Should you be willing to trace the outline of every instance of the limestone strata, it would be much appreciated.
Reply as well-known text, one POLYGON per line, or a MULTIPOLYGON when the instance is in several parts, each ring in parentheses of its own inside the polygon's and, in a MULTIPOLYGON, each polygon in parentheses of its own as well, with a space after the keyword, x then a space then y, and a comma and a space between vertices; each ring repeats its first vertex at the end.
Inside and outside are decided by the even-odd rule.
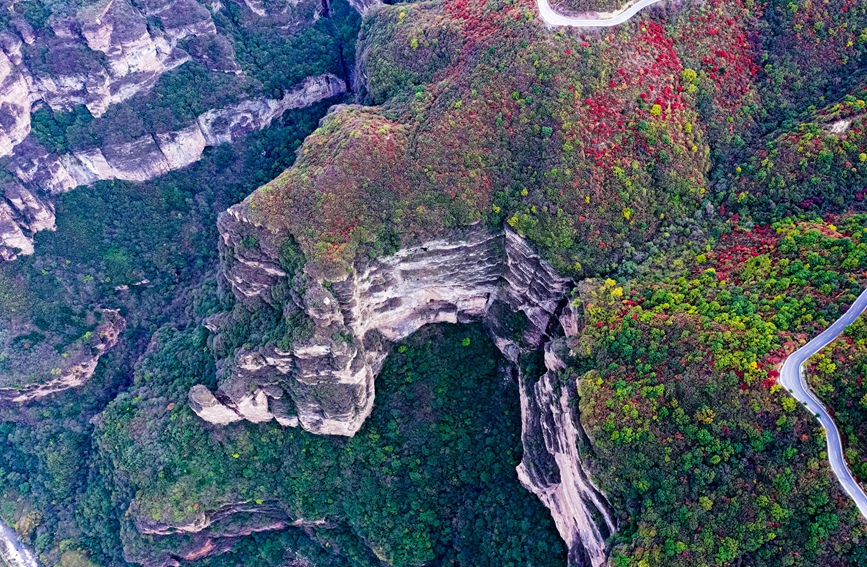
MULTIPOLYGON (((524 459, 519 469, 520 480, 552 511, 559 532, 569 546, 572 565, 600 567, 606 562, 605 538, 616 528, 605 498, 592 484, 582 466, 578 448, 580 426, 572 405, 577 392, 561 385, 557 373, 564 366, 550 348, 555 337, 577 333, 580 318, 565 298, 574 285, 536 255, 520 236, 509 230, 496 234, 479 227, 454 232, 447 238, 432 240, 356 266, 342 281, 322 282, 303 275, 304 287, 291 296, 283 311, 302 310, 312 325, 312 331, 283 350, 270 343, 254 351, 241 349, 229 360, 217 361, 220 387, 215 396, 195 386, 190 398, 209 401, 190 404, 203 419, 221 425, 244 418, 257 423, 267 418, 264 407, 276 418, 274 409, 288 400, 300 426, 316 434, 354 435, 374 406, 374 381, 388 352, 389 343, 405 338, 427 323, 483 321, 507 359, 517 364, 520 353, 545 348, 548 372, 540 378, 519 376, 522 401, 524 459)), ((281 238, 254 223, 244 202, 223 214, 218 222, 224 279, 240 301, 251 306, 277 303, 275 289, 288 278, 277 261, 281 238), (251 235, 258 244, 250 247, 251 235)), ((221 317, 209 319, 208 326, 219 337, 221 317)), ((282 409, 281 422, 292 416, 282 409)))
MULTIPOLYGON (((211 70, 239 74, 241 69, 236 60, 232 41, 219 33, 210 10, 195 0, 101 0, 91 2, 74 13, 63 16, 53 15, 48 22, 48 29, 35 30, 22 18, 13 16, 8 31, 0 32, 0 157, 7 155, 30 132, 30 110, 34 103, 43 102, 56 111, 67 111, 83 103, 95 117, 102 116, 108 108, 152 87, 163 74, 192 59, 199 61, 211 70)), ((235 2, 242 25, 271 28, 277 33, 290 33, 316 20, 324 9, 320 0, 277 0, 265 2, 247 0, 235 2)), ((223 3, 215 2, 210 8, 215 12, 224 9, 223 3)), ((370 1, 366 0, 356 6, 362 11, 370 1)))
POLYGON ((235 140, 252 131, 261 129, 269 125, 274 118, 283 114, 286 110, 306 107, 320 101, 347 92, 346 83, 332 74, 324 74, 314 77, 308 77, 296 88, 285 93, 281 99, 260 99, 245 101, 228 109, 211 110, 200 116, 197 121, 207 145, 218 145, 235 140))
POLYGON ((0 258, 7 260, 13 259, 17 253, 28 254, 33 253, 33 247, 28 235, 41 230, 53 229, 55 225, 53 206, 48 202, 35 196, 19 184, 14 182, 0 183, 0 194, 3 198, 0 202, 0 258))
POLYGON ((21 254, 32 254, 32 233, 54 227, 53 208, 49 197, 100 180, 145 181, 191 164, 199 160, 206 147, 237 141, 252 131, 267 127, 276 118, 289 109, 301 108, 346 92, 346 84, 334 75, 326 74, 307 78, 280 99, 259 99, 244 101, 234 106, 206 112, 190 125, 177 131, 143 136, 129 143, 93 148, 64 155, 51 154, 31 136, 16 146, 6 161, 6 167, 19 181, 18 186, 30 196, 30 203, 42 211, 23 212, 7 194, 5 203, 0 198, 0 258, 10 260, 21 254))
MULTIPOLYGON (((245 101, 231 108, 215 109, 200 116, 197 122, 175 132, 154 132, 125 144, 113 144, 64 155, 52 155, 30 135, 33 106, 46 105, 55 111, 67 111, 84 104, 93 116, 99 117, 110 107, 152 87, 163 74, 194 58, 213 71, 241 74, 230 39, 219 34, 211 13, 225 8, 220 2, 213 3, 210 10, 195 0, 99 0, 63 16, 52 14, 45 29, 34 30, 23 18, 15 16, 15 5, 7 6, 12 16, 7 30, 0 32, 0 156, 6 169, 15 175, 30 193, 50 208, 50 196, 102 179, 142 181, 197 162, 206 147, 236 140, 250 131, 263 128, 286 109, 302 107, 347 90, 342 81, 331 75, 310 78, 277 101, 263 98, 245 101)), ((289 33, 313 22, 324 8, 320 0, 276 0, 265 3, 237 2, 242 25, 270 28, 276 33, 289 33)), ((20 254, 32 254, 32 233, 39 229, 24 221, 11 204, 0 199, 0 259, 9 260, 20 254)))
POLYGON ((583 468, 578 449, 581 443, 582 432, 574 401, 577 397, 574 382, 568 385, 561 383, 557 373, 566 367, 551 348, 554 343, 548 343, 545 348, 546 373, 537 379, 521 375, 520 384, 524 457, 518 468, 518 478, 526 488, 538 496, 551 511, 559 532, 569 548, 569 565, 592 566, 606 565, 607 555, 604 542, 616 529, 616 523, 606 499, 592 482, 583 468))
POLYGON ((60 371, 59 377, 44 383, 36 384, 22 388, 0 388, 0 399, 21 403, 44 397, 68 389, 82 386, 93 374, 100 358, 103 354, 117 343, 119 336, 125 327, 125 321, 119 314, 118 310, 102 310, 103 321, 96 329, 92 340, 83 345, 76 353, 67 360, 66 364, 60 371))
MULTIPOLYGON (((111 104, 121 102, 152 86, 162 74, 190 60, 190 54, 178 47, 178 41, 190 38, 217 37, 217 31, 209 11, 194 0, 176 0, 161 2, 130 2, 126 0, 104 0, 80 9, 77 13, 67 17, 51 17, 50 32, 29 29, 18 35, 25 43, 21 72, 28 78, 30 99, 43 101, 55 110, 69 110, 77 104, 85 104, 94 116, 101 116, 111 104), (160 26, 148 26, 148 18, 159 22, 160 26)), ((226 71, 238 72, 239 68, 231 51, 217 66, 226 71)))
POLYGON ((221 425, 226 425, 244 419, 238 411, 232 408, 227 404, 221 403, 205 386, 197 385, 189 391, 189 402, 192 409, 202 418, 211 423, 221 425))
POLYGON ((149 537, 158 537, 163 545, 152 548, 145 546, 124 553, 128 562, 141 564, 147 567, 164 567, 180 565, 178 559, 190 561, 220 554, 231 550, 238 538, 259 532, 285 529, 290 526, 301 527, 326 525, 325 520, 307 520, 293 517, 280 506, 273 503, 256 504, 251 502, 239 502, 227 504, 214 511, 198 513, 192 520, 177 524, 154 521, 140 512, 138 503, 134 500, 129 509, 137 534, 149 537))
MULTIPOLYGON (((17 68, 3 48, 2 38, 0 38, 0 156, 6 155, 30 133, 30 119, 31 103, 29 89, 25 76, 17 68)), ((10 47, 10 53, 14 58, 16 51, 10 47)))

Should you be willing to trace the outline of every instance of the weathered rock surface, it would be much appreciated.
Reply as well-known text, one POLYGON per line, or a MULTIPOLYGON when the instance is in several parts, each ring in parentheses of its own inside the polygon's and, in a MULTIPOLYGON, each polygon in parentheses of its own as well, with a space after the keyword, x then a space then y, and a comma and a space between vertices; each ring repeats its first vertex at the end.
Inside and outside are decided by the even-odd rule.
POLYGON ((594 566, 605 565, 607 558, 604 540, 616 530, 616 521, 604 496, 595 486, 583 468, 578 449, 583 433, 577 413, 575 383, 563 384, 557 373, 566 367, 552 347, 563 347, 561 338, 545 344, 545 361, 548 371, 538 379, 521 376, 521 405, 524 457, 518 468, 518 478, 526 488, 538 496, 551 511, 559 532, 566 542, 569 550, 569 565, 594 566))
POLYGON ((117 343, 120 334, 124 329, 126 323, 117 310, 104 310, 102 312, 103 320, 93 333, 93 335, 65 360, 63 368, 58 368, 58 377, 47 382, 35 383, 21 388, 0 388, 0 399, 21 403, 44 397, 57 392, 81 386, 93 375, 100 357, 117 343))
POLYGON ((32 254, 32 233, 54 227, 53 208, 50 197, 99 180, 117 179, 131 181, 145 181, 197 162, 206 147, 237 141, 252 131, 264 128, 287 110, 304 107, 346 92, 346 84, 333 74, 305 78, 296 88, 287 91, 280 100, 264 98, 244 101, 232 107, 208 111, 188 126, 177 131, 143 136, 125 144, 110 144, 103 148, 94 148, 63 155, 52 154, 31 136, 19 143, 5 160, 6 169, 18 178, 20 190, 29 195, 28 210, 23 212, 7 191, 6 204, 0 198, 0 258, 10 260, 21 254, 32 254))
POLYGON ((30 119, 31 103, 29 89, 25 76, 16 66, 10 55, 20 61, 20 53, 13 42, 9 47, 0 37, 0 156, 6 155, 30 133, 30 119), (8 48, 9 54, 5 53, 8 48))
MULTIPOLYGON (((332 75, 312 76, 279 99, 255 98, 227 108, 216 108, 202 114, 196 122, 175 132, 155 132, 123 144, 112 143, 63 155, 52 154, 31 136, 31 110, 45 104, 55 111, 67 111, 84 104, 93 116, 100 117, 110 106, 151 88, 164 73, 194 59, 212 71, 241 74, 231 39, 216 24, 212 14, 227 9, 226 3, 191 0, 99 0, 86 2, 83 7, 54 10, 43 29, 35 29, 17 13, 14 1, 2 6, 12 14, 7 30, 0 32, 0 162, 47 210, 51 208, 49 196, 102 179, 142 181, 197 162, 206 147, 228 142, 266 126, 287 109, 302 107, 347 91, 345 83, 332 75)), ((328 7, 318 0, 231 0, 232 17, 245 26, 289 34, 315 21, 328 7)), ((0 207, 0 259, 7 260, 32 252, 32 233, 40 229, 24 221, 8 202, 0 207)))
POLYGON ((29 254, 33 252, 31 240, 26 236, 41 230, 49 230, 54 228, 55 222, 53 207, 48 201, 38 198, 19 184, 14 182, 0 182, 0 259, 11 260, 18 254, 29 254))
MULTIPOLYGON (((284 350, 270 343, 255 351, 240 348, 231 360, 219 361, 219 391, 209 399, 197 385, 190 397, 207 398, 209 405, 190 403, 201 418, 221 425, 240 416, 257 423, 274 415, 274 402, 290 399, 299 424, 315 434, 354 435, 373 409, 375 380, 392 342, 405 338, 427 323, 483 321, 506 358, 516 365, 521 391, 525 457, 519 468, 519 478, 553 513, 559 532, 570 548, 570 564, 600 566, 606 562, 605 538, 616 528, 606 501, 584 472, 578 451, 580 425, 572 403, 577 393, 560 384, 557 372, 564 367, 551 348, 554 338, 578 331, 578 316, 565 298, 574 286, 534 253, 522 237, 511 231, 494 233, 479 227, 454 231, 448 238, 432 240, 358 265, 340 281, 323 282, 304 275, 304 288, 291 296, 292 309, 302 309, 313 329, 284 350), (540 378, 520 376, 518 361, 521 353, 545 348, 548 372, 540 378), (212 403, 219 400, 226 408, 218 411, 212 403), (263 400, 269 400, 269 412, 265 414, 263 400)), ((275 290, 289 278, 278 261, 281 237, 256 225, 245 202, 229 209, 219 220, 224 279, 240 302, 252 306, 275 303, 275 290)), ((219 335, 220 320, 211 320, 209 327, 219 335)))
POLYGON ((147 567, 167 567, 180 565, 179 559, 190 561, 220 554, 231 550, 238 538, 259 532, 285 529, 290 526, 301 527, 327 525, 325 520, 307 520, 293 517, 279 505, 272 503, 257 504, 249 502, 239 502, 226 505, 217 510, 199 513, 192 521, 181 524, 156 522, 139 513, 137 501, 133 501, 128 512, 134 517, 135 528, 138 534, 151 537, 158 536, 164 544, 169 539, 172 544, 158 546, 153 549, 138 549, 124 555, 128 562, 141 564, 147 567))
MULTIPOLYGON (((55 110, 69 110, 76 105, 85 104, 94 116, 100 116, 111 104, 123 101, 153 85, 160 75, 190 60, 191 54, 178 47, 180 40, 218 36, 210 11, 194 0, 145 1, 132 3, 127 0, 103 0, 89 5, 66 17, 52 16, 47 30, 33 30, 24 20, 15 20, 16 35, 5 33, 0 39, 0 49, 5 54, 0 60, 0 108, 7 104, 26 111, 20 114, 18 141, 29 128, 29 110, 32 103, 41 100, 55 110), (3 86, 4 67, 17 82, 15 87, 3 86), (149 20, 160 25, 149 25, 149 20)), ((219 59, 218 71, 241 72, 226 40, 229 52, 219 59)), ((217 61, 201 52, 202 61, 213 67, 217 61)), ((0 156, 8 154, 12 147, 0 143, 0 156)))
POLYGON ((240 412, 222 403, 203 385, 197 385, 189 391, 189 402, 192 409, 202 418, 211 423, 221 425, 226 425, 244 419, 240 412))

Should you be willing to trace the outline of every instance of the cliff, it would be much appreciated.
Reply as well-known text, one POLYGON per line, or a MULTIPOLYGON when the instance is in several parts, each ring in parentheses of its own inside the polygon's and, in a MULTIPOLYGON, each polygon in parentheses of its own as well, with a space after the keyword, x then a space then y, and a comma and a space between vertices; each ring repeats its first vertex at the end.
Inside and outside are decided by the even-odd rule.
POLYGON ((192 561, 216 555, 230 551, 239 538, 259 532, 297 527, 318 526, 325 525, 324 521, 309 522, 303 519, 292 518, 282 507, 274 503, 255 504, 248 502, 238 502, 207 513, 200 513, 194 521, 179 525, 162 524, 140 517, 135 500, 130 507, 130 514, 134 516, 137 535, 149 538, 158 537, 161 545, 130 549, 125 552, 125 561, 141 564, 147 567, 177 567, 181 561, 192 561))
MULTIPOLYGON (((236 56, 236 44, 242 50, 263 49, 261 36, 278 35, 286 43, 329 11, 328 4, 317 0, 260 2, 256 0, 231 0, 227 3, 201 3, 195 0, 100 0, 80 6, 41 5, 42 15, 37 19, 13 2, 0 5, 4 24, 0 29, 0 164, 22 187, 11 197, 0 194, 0 259, 11 260, 19 254, 31 254, 33 232, 53 227, 51 196, 100 180, 114 179, 144 181, 198 161, 204 148, 236 140, 248 132, 263 128, 287 109, 300 108, 348 91, 344 81, 329 73, 309 77, 290 88, 281 85, 279 98, 254 94, 277 92, 270 86, 261 86, 259 78, 248 78, 251 54, 236 56), (172 123, 143 130, 145 134, 123 143, 100 141, 88 147, 82 139, 71 152, 60 155, 31 134, 32 112, 46 108, 56 112, 79 112, 83 104, 94 118, 102 117, 109 109, 150 91, 165 74, 191 61, 214 75, 238 75, 233 84, 257 84, 228 102, 200 105, 194 118, 185 115, 183 127, 172 123), (24 190, 38 203, 39 212, 21 212, 12 201, 24 190), (33 213, 43 217, 34 222, 33 213)), ((372 2, 352 4, 363 13, 372 2)))
MULTIPOLYGON (((569 546, 571 564, 600 566, 606 562, 604 538, 617 529, 606 501, 583 470, 577 446, 581 426, 574 411, 575 389, 562 386, 557 373, 565 366, 552 348, 555 338, 576 333, 579 321, 567 298, 574 286, 532 251, 522 237, 510 230, 491 232, 481 227, 466 228, 380 258, 360 262, 344 276, 328 281, 292 271, 280 257, 286 246, 285 238, 255 225, 246 202, 229 209, 219 220, 224 280, 240 302, 254 309, 265 304, 282 306, 284 313, 302 312, 309 325, 288 341, 238 349, 232 357, 218 362, 219 389, 214 395, 201 385, 190 390, 190 406, 202 419, 221 426, 244 419, 256 423, 274 419, 286 426, 298 426, 317 434, 354 436, 372 410, 375 394, 374 383, 391 345, 429 323, 482 321, 513 368, 520 385, 523 428, 524 460, 519 468, 519 479, 551 510, 561 535, 569 546), (526 376, 522 370, 526 357, 543 351, 548 372, 541 377, 526 376)), ((219 314, 206 322, 219 342, 225 323, 219 314)))
POLYGON ((100 314, 102 319, 95 329, 65 348, 62 358, 58 358, 53 346, 44 341, 31 347, 28 358, 18 360, 14 357, 8 361, 7 374, 1 378, 0 399, 21 403, 40 398, 64 390, 81 386, 92 376, 102 355, 117 344, 119 337, 126 325, 125 319, 115 310, 102 309, 100 314), (48 381, 34 380, 45 376, 55 376, 48 381), (55 367, 45 367, 49 365, 60 364, 55 367), (23 378, 24 384, 18 383, 23 378))
POLYGON ((16 179, 5 183, 5 202, 0 198, 0 258, 10 260, 21 254, 32 254, 32 234, 40 230, 51 229, 54 225, 53 196, 96 181, 115 179, 134 181, 145 181, 191 164, 199 160, 205 148, 239 140, 251 131, 263 129, 288 109, 301 108, 346 92, 346 84, 334 75, 327 74, 308 78, 278 99, 259 98, 243 101, 231 107, 210 110, 199 116, 192 124, 177 131, 147 135, 125 144, 115 144, 59 155, 51 153, 31 135, 15 146, 3 162, 16 179))

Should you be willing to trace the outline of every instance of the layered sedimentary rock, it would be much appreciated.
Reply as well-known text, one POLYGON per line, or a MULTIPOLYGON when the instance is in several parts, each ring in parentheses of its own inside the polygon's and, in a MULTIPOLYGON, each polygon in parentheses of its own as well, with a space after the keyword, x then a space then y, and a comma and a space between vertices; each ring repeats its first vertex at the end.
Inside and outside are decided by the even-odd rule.
POLYGON ((6 155, 30 133, 30 120, 31 102, 29 88, 25 75, 15 66, 14 59, 20 60, 20 53, 15 42, 9 43, 0 38, 0 156, 6 155))
MULTIPOLYGON (((552 510, 558 529, 570 550, 570 564, 600 566, 607 561, 604 540, 616 527, 607 503, 583 470, 577 445, 581 432, 574 406, 576 391, 561 385, 557 373, 562 364, 551 348, 556 337, 578 332, 578 318, 567 298, 574 285, 539 258, 519 235, 509 230, 497 234, 480 227, 456 230, 447 237, 400 250, 396 254, 359 263, 339 281, 324 281, 284 270, 279 259, 283 238, 256 225, 245 202, 230 209, 219 220, 224 278, 238 300, 251 307, 283 304, 284 312, 302 311, 311 327, 288 344, 239 349, 232 358, 219 362, 219 390, 214 394, 197 385, 190 393, 190 406, 202 418, 220 426, 246 419, 257 423, 274 418, 290 426, 295 418, 300 426, 316 434, 354 435, 370 413, 374 400, 374 382, 392 342, 405 338, 427 323, 483 321, 506 358, 513 363, 520 383, 525 457, 519 468, 520 480, 552 510), (548 372, 541 377, 520 375, 520 355, 545 349, 548 372), (292 278, 296 288, 287 300, 278 290, 292 278)), ((218 338, 223 322, 219 315, 206 323, 218 338)))
POLYGON ((518 478, 526 488, 538 496, 551 511, 559 532, 568 545, 570 565, 589 566, 605 565, 607 556, 604 540, 616 530, 616 521, 604 496, 595 486, 583 468, 578 446, 587 440, 581 428, 576 405, 577 394, 574 381, 564 385, 557 373, 566 367, 556 350, 568 350, 561 338, 545 344, 545 365, 548 371, 539 378, 521 376, 521 405, 524 457, 518 468, 518 478))
MULTIPOLYGON (((211 12, 226 9, 222 3, 214 3, 209 9, 195 0, 98 0, 73 11, 51 15, 45 29, 35 29, 23 18, 13 16, 8 31, 0 32, 0 157, 6 155, 29 134, 31 107, 37 102, 45 103, 54 111, 70 111, 77 105, 85 105, 93 116, 99 117, 113 104, 121 102, 152 87, 161 75, 192 59, 199 61, 211 70, 239 74, 242 70, 236 61, 232 42, 217 30, 211 12)), ((238 1, 238 16, 253 26, 266 26, 281 31, 297 29, 314 21, 325 8, 319 0, 292 1, 285 0, 263 3, 238 1)))
POLYGON ((190 561, 220 554, 231 550, 239 538, 258 532, 284 529, 291 526, 296 527, 321 526, 326 524, 324 520, 310 521, 292 517, 279 505, 272 503, 237 502, 213 511, 200 513, 191 521, 178 525, 153 521, 140 513, 137 502, 133 501, 129 511, 134 519, 137 534, 152 537, 157 535, 162 541, 171 540, 171 545, 158 546, 152 549, 144 547, 125 553, 125 558, 128 562, 141 564, 147 567, 178 567, 180 560, 190 561))
MULTIPOLYGON (((0 78, 0 106, 11 104, 27 109, 21 116, 20 128, 27 129, 29 125, 29 104, 41 100, 55 110, 69 110, 79 104, 85 104, 94 116, 100 116, 111 104, 123 101, 152 86, 162 74, 190 60, 191 54, 177 46, 180 41, 189 38, 218 38, 210 11, 194 0, 146 1, 131 3, 127 0, 103 0, 88 5, 66 16, 52 15, 45 30, 35 30, 22 19, 14 20, 13 33, 4 33, 0 39, 0 48, 7 59, 0 58, 0 77, 4 66, 12 66, 19 83, 14 90, 4 89, 0 78), (149 25, 149 20, 160 25, 149 25)), ((240 72, 229 43, 223 38, 229 49, 219 61, 209 58, 204 62, 216 70, 240 72)), ((10 150, 0 145, 0 157, 10 150)))
POLYGON ((31 136, 19 143, 5 160, 7 170, 19 180, 18 185, 43 212, 22 212, 7 192, 5 205, 0 198, 0 259, 11 260, 18 254, 29 254, 33 251, 31 238, 34 232, 54 227, 53 209, 50 197, 99 180, 117 179, 131 181, 145 181, 191 164, 199 160, 206 147, 237 141, 252 131, 264 128, 287 110, 304 107, 346 92, 346 84, 333 74, 305 78, 296 88, 287 91, 280 100, 263 98, 244 101, 232 107, 208 111, 187 127, 176 131, 143 136, 125 144, 113 144, 63 155, 52 154, 31 136))
MULTIPOLYGON (((52 154, 31 135, 31 110, 46 105, 54 111, 69 111, 82 104, 97 118, 109 108, 151 88, 163 74, 193 59, 212 71, 241 74, 232 42, 215 24, 212 14, 226 9, 224 2, 202 3, 195 0, 98 0, 79 7, 54 7, 44 26, 36 30, 16 12, 15 2, 2 8, 10 12, 9 24, 0 34, 0 162, 48 212, 52 209, 50 196, 102 179, 143 181, 198 161, 206 147, 233 141, 253 130, 261 129, 287 109, 302 107, 347 91, 345 83, 332 75, 312 76, 279 99, 255 98, 227 108, 216 108, 202 114, 196 122, 174 132, 154 132, 123 144, 108 144, 63 155, 52 154)), ((277 0, 264 3, 236 0, 231 14, 244 26, 288 34, 315 21, 328 5, 317 0, 277 0)), ((0 195, 0 259, 7 260, 32 252, 33 232, 52 227, 54 223, 30 222, 0 195)))
POLYGON ((0 259, 11 260, 19 253, 28 254, 33 252, 32 244, 27 235, 40 231, 54 228, 55 222, 53 207, 50 202, 36 197, 32 193, 16 182, 0 182, 0 259))
POLYGON ((102 321, 88 337, 79 341, 75 349, 66 352, 67 358, 63 359, 63 366, 56 369, 57 378, 48 381, 15 388, 0 388, 0 399, 23 403, 65 390, 81 386, 93 375, 101 356, 115 345, 126 323, 117 310, 105 310, 101 311, 102 321))

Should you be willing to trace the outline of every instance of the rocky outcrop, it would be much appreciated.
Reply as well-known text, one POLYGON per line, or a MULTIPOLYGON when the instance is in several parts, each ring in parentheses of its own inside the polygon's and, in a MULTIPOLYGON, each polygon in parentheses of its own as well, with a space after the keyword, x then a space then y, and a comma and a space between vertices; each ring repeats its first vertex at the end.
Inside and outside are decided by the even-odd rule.
POLYGON ((36 197, 29 191, 16 182, 0 182, 0 240, 0 259, 11 260, 18 254, 29 254, 33 252, 32 244, 29 235, 41 230, 50 230, 54 228, 55 222, 53 207, 51 203, 36 197))
POLYGON ((16 145, 20 143, 30 133, 30 120, 31 102, 28 84, 24 74, 18 69, 13 61, 20 61, 20 52, 15 42, 4 42, 0 36, 0 156, 8 155, 16 145))
MULTIPOLYGON (((302 107, 347 91, 345 83, 332 75, 311 77, 279 99, 258 98, 203 113, 194 123, 173 132, 154 132, 123 144, 111 143, 58 156, 50 152, 31 136, 31 110, 46 105, 54 111, 69 111, 82 104, 97 118, 109 108, 151 88, 164 73, 194 59, 212 71, 241 74, 231 39, 216 26, 212 13, 227 9, 223 2, 201 3, 196 0, 101 0, 76 8, 55 9, 43 27, 37 30, 16 13, 15 2, 3 6, 10 14, 9 24, 0 33, 0 165, 14 175, 22 186, 50 212, 50 196, 102 179, 144 181, 197 162, 206 147, 233 141, 251 131, 261 129, 287 109, 302 107)), ((232 15, 243 26, 280 33, 291 33, 315 21, 328 5, 317 0, 275 0, 267 2, 233 0, 232 15)), ((9 201, 0 200, 0 259, 7 260, 32 252, 32 233, 53 226, 30 223, 9 201)))
MULTIPOLYGON (((277 290, 291 278, 296 282, 283 312, 303 311, 312 328, 282 348, 270 343, 258 349, 241 348, 228 360, 219 362, 219 389, 214 395, 198 385, 190 392, 191 407, 202 418, 220 426, 244 419, 255 422, 277 418, 283 423, 294 417, 300 426, 316 434, 354 435, 374 407, 374 382, 392 342, 405 338, 427 323, 483 321, 506 358, 513 363, 521 388, 525 457, 519 468, 519 479, 551 509, 559 530, 570 549, 570 564, 598 567, 606 562, 605 538, 617 528, 604 497, 592 484, 582 466, 578 448, 580 425, 574 409, 575 389, 561 385, 557 372, 564 367, 552 348, 558 337, 578 332, 578 317, 566 298, 574 286, 536 255, 520 235, 508 230, 496 234, 480 227, 457 230, 447 237, 404 249, 393 255, 362 262, 338 281, 326 281, 284 271, 278 258, 282 238, 256 225, 245 202, 230 209, 219 220, 224 279, 239 301, 254 308, 266 304, 278 307, 283 296, 277 290), (520 355, 544 349, 548 372, 540 378, 521 375, 520 355)), ((219 336, 221 324, 219 316, 207 324, 219 336)))
MULTIPOLYGON (((101 116, 111 104, 121 102, 152 86, 162 74, 190 60, 191 54, 179 47, 179 42, 189 38, 217 38, 217 31, 209 11, 195 0, 146 1, 131 3, 127 0, 104 0, 86 6, 66 17, 52 16, 47 30, 34 30, 22 20, 17 20, 16 35, 4 34, 0 41, 0 47, 14 66, 23 84, 14 94, 5 92, 0 87, 0 102, 15 102, 28 105, 22 120, 29 125, 29 104, 42 100, 54 110, 69 110, 79 104, 85 104, 94 116, 101 116)), ((229 42, 223 38, 229 51, 217 61, 211 56, 205 63, 217 70, 240 73, 229 42)), ((0 155, 8 153, 0 146, 0 155)))
POLYGON ((316 527, 327 526, 327 522, 323 519, 310 521, 300 518, 294 518, 282 507, 275 503, 238 502, 225 505, 216 510, 200 513, 187 522, 175 524, 154 521, 140 512, 138 503, 134 500, 128 510, 133 519, 137 535, 151 538, 158 537, 164 545, 128 549, 124 552, 126 561, 150 567, 180 566, 179 560, 190 561, 214 556, 231 550, 239 538, 259 532, 285 529, 289 527, 316 527))
POLYGON ((363 16, 366 16, 369 12, 378 7, 387 3, 380 0, 349 0, 350 6, 363 16))
POLYGON ((100 358, 106 351, 116 345, 120 334, 125 329, 125 321, 116 310, 105 310, 101 311, 102 321, 97 327, 64 355, 63 367, 56 369, 57 378, 44 382, 40 382, 17 388, 0 388, 0 400, 22 403, 41 398, 60 391, 82 386, 93 374, 100 358))
POLYGON ((551 511, 559 532, 569 547, 569 565, 593 567, 606 564, 607 554, 604 542, 616 529, 616 521, 605 498, 592 482, 583 467, 578 448, 586 439, 579 421, 575 402, 577 395, 575 382, 563 383, 557 373, 567 367, 556 350, 568 350, 561 338, 545 344, 545 365, 548 371, 539 378, 522 376, 520 381, 521 397, 522 433, 524 456, 517 470, 519 479, 526 488, 538 496, 551 511))
MULTIPOLYGON (((12 17, 8 31, 0 32, 0 157, 7 155, 29 134, 31 106, 43 102, 56 111, 67 111, 84 104, 93 116, 99 117, 113 104, 120 103, 153 86, 161 75, 193 59, 214 71, 240 74, 242 70, 236 60, 232 41, 218 30, 210 13, 225 9, 223 3, 215 2, 209 9, 195 0, 102 0, 49 17, 47 28, 34 30, 23 18, 14 16, 15 7, 11 7, 12 17)), ((238 0, 235 16, 251 26, 273 28, 278 34, 299 29, 316 20, 325 8, 319 0, 276 0, 265 3, 247 0, 238 0)), ((357 5, 360 12, 367 8, 367 2, 357 5)))
POLYGON ((287 92, 279 99, 260 99, 245 101, 231 108, 210 110, 199 117, 197 123, 207 145, 214 146, 236 140, 252 131, 262 129, 271 123, 273 119, 283 114, 286 110, 306 107, 310 105, 346 92, 347 86, 344 81, 331 74, 325 74, 313 77, 308 77, 297 87, 287 92))
POLYGON ((334 75, 326 74, 306 79, 278 99, 263 98, 244 101, 232 107, 208 111, 188 126, 177 131, 143 136, 129 143, 108 145, 63 155, 52 154, 31 136, 19 143, 5 161, 6 167, 17 179, 15 195, 27 194, 27 210, 21 210, 16 197, 10 197, 7 189, 5 203, 0 198, 0 259, 11 260, 18 254, 29 254, 33 252, 31 236, 37 231, 54 227, 54 218, 50 197, 99 180, 117 179, 131 181, 145 181, 191 164, 199 160, 206 147, 237 141, 252 131, 264 128, 287 110, 304 107, 346 92, 346 84, 334 75))

